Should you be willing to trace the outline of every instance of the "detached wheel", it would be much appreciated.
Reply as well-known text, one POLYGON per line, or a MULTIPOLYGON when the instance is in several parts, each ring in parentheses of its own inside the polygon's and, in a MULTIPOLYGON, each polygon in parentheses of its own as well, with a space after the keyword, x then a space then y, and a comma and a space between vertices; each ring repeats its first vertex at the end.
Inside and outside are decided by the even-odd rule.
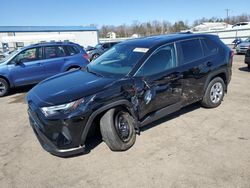
POLYGON ((8 94, 9 90, 9 85, 6 80, 5 80, 1 78, 0 79, 0 97, 2 97, 8 94))
POLYGON ((204 96, 202 102, 201 101, 202 106, 209 108, 214 108, 220 105, 222 101, 224 96, 225 90, 226 87, 224 81, 219 77, 217 77, 212 80, 211 80, 206 89, 205 95, 204 96))
POLYGON ((134 122, 135 124, 133 117, 127 112, 121 109, 111 109, 104 114, 100 121, 100 128, 103 140, 108 146, 111 150, 116 151, 123 151, 127 150, 131 147, 132 147, 135 142, 136 138, 135 128, 134 127, 134 122))

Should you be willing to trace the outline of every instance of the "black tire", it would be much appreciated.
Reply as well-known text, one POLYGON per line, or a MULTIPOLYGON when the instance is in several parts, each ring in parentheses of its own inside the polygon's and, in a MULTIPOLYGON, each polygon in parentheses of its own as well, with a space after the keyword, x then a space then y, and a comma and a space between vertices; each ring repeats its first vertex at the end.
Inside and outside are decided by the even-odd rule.
POLYGON ((226 87, 224 82, 221 77, 217 77, 212 80, 211 80, 206 89, 206 91, 203 98, 201 102, 202 106, 208 108, 214 108, 219 106, 223 100, 225 92, 226 87), (219 89, 220 87, 221 85, 221 89, 219 89), (215 92, 213 91, 216 90, 215 92))
POLYGON ((102 117, 100 121, 100 128, 102 136, 103 141, 105 142, 112 151, 123 151, 127 150, 132 147, 135 142, 136 138, 136 136, 134 124, 135 123, 133 117, 127 112, 121 109, 111 109, 105 113, 102 117), (118 128, 119 124, 121 126, 123 125, 126 124, 126 128, 122 131, 118 128), (120 121, 123 117, 123 120, 127 122, 127 125, 126 123, 122 124, 117 122, 123 122, 124 121, 120 121))
POLYGON ((101 55, 97 54, 94 54, 92 57, 92 61, 96 59, 101 55))
POLYGON ((8 94, 10 86, 9 86, 8 82, 4 79, 0 78, 0 97, 6 96, 8 94))
POLYGON ((248 69, 250 69, 250 64, 248 64, 248 69))

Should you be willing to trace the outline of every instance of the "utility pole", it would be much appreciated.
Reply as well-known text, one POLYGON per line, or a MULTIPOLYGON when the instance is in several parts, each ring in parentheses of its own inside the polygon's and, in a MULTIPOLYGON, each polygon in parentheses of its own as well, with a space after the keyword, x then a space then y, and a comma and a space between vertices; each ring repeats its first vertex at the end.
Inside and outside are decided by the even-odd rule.
POLYGON ((229 20, 229 13, 230 9, 225 9, 226 13, 226 17, 228 23, 229 20))
POLYGON ((162 18, 161 27, 161 34, 164 34, 164 23, 162 18))

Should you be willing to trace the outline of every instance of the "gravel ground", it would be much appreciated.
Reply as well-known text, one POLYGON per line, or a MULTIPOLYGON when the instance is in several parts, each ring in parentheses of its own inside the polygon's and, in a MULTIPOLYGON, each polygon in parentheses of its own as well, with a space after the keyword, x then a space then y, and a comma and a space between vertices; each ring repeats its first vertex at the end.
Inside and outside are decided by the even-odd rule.
POLYGON ((0 145, 0 187, 115 187, 213 187, 234 187, 250 187, 250 89, 249 85, 250 73, 244 63, 244 56, 236 55, 234 59, 232 80, 230 84, 228 93, 225 97, 221 106, 215 109, 205 109, 196 104, 187 107, 144 128, 140 136, 138 136, 135 144, 128 152, 111 152, 106 145, 97 138, 93 140, 92 149, 89 154, 70 158, 60 158, 43 151, 28 123, 27 106, 24 102, 25 93, 31 88, 20 88, 8 96, 0 99, 0 126, 1 130, 0 145))

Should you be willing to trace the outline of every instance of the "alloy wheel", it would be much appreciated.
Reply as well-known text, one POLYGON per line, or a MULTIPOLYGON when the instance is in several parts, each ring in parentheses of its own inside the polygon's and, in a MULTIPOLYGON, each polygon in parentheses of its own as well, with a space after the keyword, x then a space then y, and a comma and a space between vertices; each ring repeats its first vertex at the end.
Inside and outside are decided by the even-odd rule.
POLYGON ((4 83, 0 81, 0 94, 2 94, 6 92, 6 87, 4 83))
POLYGON ((211 87, 210 94, 210 98, 213 103, 217 103, 221 101, 223 94, 224 90, 223 92, 223 87, 222 83, 218 82, 217 82, 211 87))

